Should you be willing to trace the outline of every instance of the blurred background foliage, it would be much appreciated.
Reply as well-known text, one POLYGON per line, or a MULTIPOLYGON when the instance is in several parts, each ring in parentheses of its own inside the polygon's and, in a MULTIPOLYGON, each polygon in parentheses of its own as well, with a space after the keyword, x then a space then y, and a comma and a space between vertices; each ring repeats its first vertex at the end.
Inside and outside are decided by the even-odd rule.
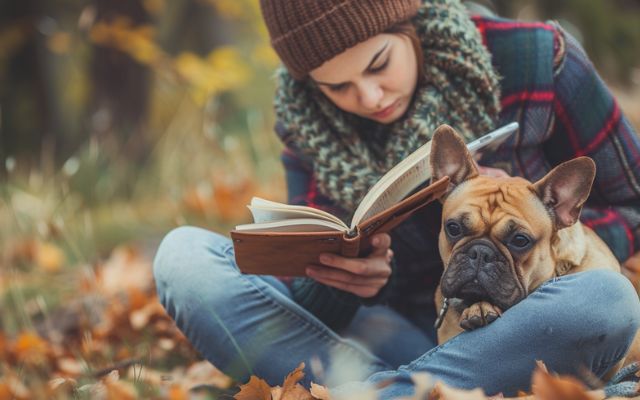
MULTIPOLYGON (((28 269, 46 259, 52 271, 90 262, 107 254, 114 246, 133 240, 146 244, 151 255, 161 235, 173 226, 189 223, 224 232, 238 222, 250 218, 244 206, 253 194, 284 201, 286 193, 278 157, 280 146, 272 132, 273 71, 278 63, 260 18, 258 0, 25 0, 0 2, 0 253, 0 289, 8 266, 28 269)), ((640 2, 633 0, 479 0, 480 4, 503 16, 525 19, 557 19, 579 38, 637 126, 639 117, 640 55, 640 2)))

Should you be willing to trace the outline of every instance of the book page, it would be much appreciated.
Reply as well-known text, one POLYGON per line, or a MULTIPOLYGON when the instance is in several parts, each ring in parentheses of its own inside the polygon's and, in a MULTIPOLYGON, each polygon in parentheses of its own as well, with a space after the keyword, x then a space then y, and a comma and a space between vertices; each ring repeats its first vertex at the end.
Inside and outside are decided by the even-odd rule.
POLYGON ((346 226, 342 226, 328 221, 316 219, 304 218, 299 218, 297 219, 290 219, 278 221, 238 225, 234 228, 238 231, 255 232, 316 232, 339 231, 346 231, 346 226))
MULTIPOLYGON (((431 141, 429 141, 391 169, 374 185, 361 202, 354 214, 351 224, 351 230, 360 223, 392 206, 404 198, 421 184, 431 178, 431 169, 429 163, 429 157, 431 149, 431 141)), ((518 122, 513 122, 487 134, 467 144, 469 151, 473 154, 485 148, 494 148, 498 146, 519 128, 518 122)))
POLYGON ((348 229, 347 225, 337 217, 322 210, 316 209, 311 207, 285 204, 266 200, 255 196, 248 207, 252 214, 255 223, 260 223, 290 219, 305 218, 311 218, 323 220, 339 225, 345 230, 348 229))
POLYGON ((359 223, 380 212, 390 207, 408 195, 411 191, 430 178, 429 156, 431 147, 431 141, 429 141, 407 157, 386 173, 370 190, 361 202, 354 214, 351 224, 352 229, 359 223))

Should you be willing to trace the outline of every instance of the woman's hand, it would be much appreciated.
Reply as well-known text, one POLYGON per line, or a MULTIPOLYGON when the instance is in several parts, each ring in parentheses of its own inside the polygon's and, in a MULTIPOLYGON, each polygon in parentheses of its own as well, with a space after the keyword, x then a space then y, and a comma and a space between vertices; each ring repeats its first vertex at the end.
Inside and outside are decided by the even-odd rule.
POLYGON ((319 261, 323 265, 310 265, 306 270, 308 276, 319 282, 332 287, 355 294, 360 297, 367 298, 374 297, 387 282, 392 272, 390 264, 393 254, 390 248, 391 242, 390 236, 386 232, 372 236, 373 253, 364 258, 347 258, 332 254, 322 254, 319 261))

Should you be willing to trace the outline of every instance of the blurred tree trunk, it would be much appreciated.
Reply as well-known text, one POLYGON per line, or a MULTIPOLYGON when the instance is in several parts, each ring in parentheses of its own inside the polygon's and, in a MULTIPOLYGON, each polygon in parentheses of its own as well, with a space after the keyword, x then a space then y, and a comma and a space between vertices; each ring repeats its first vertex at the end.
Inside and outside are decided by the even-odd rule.
MULTIPOLYGON (((106 145, 116 154, 121 154, 135 161, 142 161, 149 150, 149 143, 145 130, 145 125, 149 101, 151 81, 151 72, 148 67, 139 63, 123 52, 113 48, 94 44, 92 59, 90 65, 90 79, 93 85, 92 104, 90 111, 91 134, 97 136, 99 143, 106 145)), ((151 23, 151 18, 140 0, 129 1, 93 0, 96 13, 96 22, 112 23, 117 17, 127 17, 136 26, 151 23)))
MULTIPOLYGON (((8 58, 3 61, 3 70, 0 75, 0 162, 4 164, 7 157, 13 157, 18 160, 21 168, 39 164, 43 153, 48 149, 43 148, 44 143, 54 144, 54 124, 52 120, 52 114, 47 101, 48 97, 41 57, 42 36, 36 28, 42 17, 40 11, 42 0, 24 0, 22 1, 3 2, 0 6, 0 29, 13 31, 17 38, 13 48, 6 50, 10 53, 3 55, 8 58)), ((0 174, 4 174, 4 165, 0 166, 0 174)))

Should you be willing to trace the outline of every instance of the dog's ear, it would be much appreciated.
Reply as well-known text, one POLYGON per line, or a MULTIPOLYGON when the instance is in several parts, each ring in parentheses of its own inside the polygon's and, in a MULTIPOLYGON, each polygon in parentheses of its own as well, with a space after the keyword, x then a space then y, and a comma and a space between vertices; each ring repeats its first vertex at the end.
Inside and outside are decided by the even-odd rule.
POLYGON ((556 167, 540 180, 533 184, 533 188, 546 207, 554 212, 556 228, 561 229, 572 225, 578 220, 583 204, 588 198, 595 175, 596 167, 594 162, 591 158, 585 157, 579 157, 563 163, 556 167))
POLYGON ((474 161, 464 142, 458 133, 451 127, 447 125, 440 125, 433 134, 430 157, 430 161, 432 172, 432 179, 437 180, 445 176, 449 176, 451 184, 455 186, 468 179, 478 176, 478 170, 474 161))

